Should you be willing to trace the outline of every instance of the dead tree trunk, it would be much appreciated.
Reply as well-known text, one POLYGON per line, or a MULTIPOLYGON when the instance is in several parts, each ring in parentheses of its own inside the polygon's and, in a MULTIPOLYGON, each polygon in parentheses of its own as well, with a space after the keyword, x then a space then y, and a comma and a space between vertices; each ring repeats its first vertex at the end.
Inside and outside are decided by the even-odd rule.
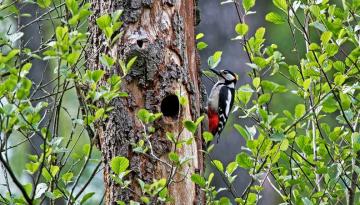
MULTIPOLYGON (((104 175, 106 190, 106 204, 114 204, 118 199, 127 202, 131 200, 139 200, 141 193, 137 179, 150 183, 155 179, 168 178, 170 167, 151 156, 133 152, 131 144, 137 142, 142 139, 143 127, 135 115, 140 108, 145 108, 152 112, 163 112, 164 116, 153 124, 156 130, 150 139, 155 156, 168 162, 167 156, 173 145, 165 137, 166 132, 178 133, 181 139, 187 139, 193 135, 184 129, 182 121, 186 119, 195 120, 201 115, 203 98, 199 70, 197 63, 194 34, 195 14, 195 0, 92 0, 92 6, 94 13, 90 20, 90 31, 92 35, 90 42, 90 47, 87 51, 87 56, 97 56, 89 60, 88 69, 97 69, 102 68, 99 61, 100 53, 105 53, 110 56, 128 60, 134 56, 138 57, 131 71, 126 77, 122 84, 122 89, 129 94, 129 97, 114 100, 112 105, 114 108, 109 115, 107 122, 97 128, 105 166, 104 175), (122 29, 124 33, 121 39, 110 48, 104 45, 104 37, 96 26, 95 19, 106 13, 111 13, 119 9, 123 10, 122 18, 124 25, 122 29), (111 171, 109 163, 112 158, 119 155, 127 157, 130 161, 131 192, 127 189, 120 189, 110 178, 111 171), (179 91, 187 98, 189 103, 184 106, 179 105, 176 95, 179 91)), ((190 174, 203 171, 203 157, 200 151, 202 149, 201 132, 198 130, 193 143, 176 150, 181 157, 192 156, 192 160, 180 172, 188 174, 184 180, 180 173, 175 176, 176 182, 171 183, 168 188, 175 204, 202 204, 203 198, 199 188, 190 181, 190 174)), ((115 65, 112 70, 107 70, 107 75, 121 74, 120 65, 115 65)))

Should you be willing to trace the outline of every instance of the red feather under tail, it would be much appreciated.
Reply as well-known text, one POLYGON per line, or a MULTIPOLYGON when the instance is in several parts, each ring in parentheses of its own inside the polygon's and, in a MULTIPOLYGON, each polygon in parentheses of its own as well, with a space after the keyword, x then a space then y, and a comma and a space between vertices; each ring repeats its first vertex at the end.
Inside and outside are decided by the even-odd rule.
POLYGON ((218 130, 219 118, 218 113, 215 111, 209 108, 208 111, 209 130, 214 136, 218 130))

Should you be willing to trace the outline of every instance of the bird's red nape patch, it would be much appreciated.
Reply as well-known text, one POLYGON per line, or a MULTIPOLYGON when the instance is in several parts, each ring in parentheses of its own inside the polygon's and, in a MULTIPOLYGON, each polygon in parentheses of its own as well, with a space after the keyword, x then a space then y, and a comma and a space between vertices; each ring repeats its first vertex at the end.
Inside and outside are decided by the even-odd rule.
POLYGON ((217 132, 219 121, 219 117, 217 112, 209 108, 208 111, 208 115, 209 127, 209 131, 213 134, 215 134, 217 132))

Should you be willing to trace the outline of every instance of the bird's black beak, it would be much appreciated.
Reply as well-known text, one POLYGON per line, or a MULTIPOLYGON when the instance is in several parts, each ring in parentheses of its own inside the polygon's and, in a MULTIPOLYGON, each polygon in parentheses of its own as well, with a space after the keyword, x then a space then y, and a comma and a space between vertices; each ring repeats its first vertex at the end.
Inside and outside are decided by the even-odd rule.
POLYGON ((216 75, 221 76, 219 71, 218 71, 214 69, 210 68, 210 72, 211 71, 216 74, 216 75))

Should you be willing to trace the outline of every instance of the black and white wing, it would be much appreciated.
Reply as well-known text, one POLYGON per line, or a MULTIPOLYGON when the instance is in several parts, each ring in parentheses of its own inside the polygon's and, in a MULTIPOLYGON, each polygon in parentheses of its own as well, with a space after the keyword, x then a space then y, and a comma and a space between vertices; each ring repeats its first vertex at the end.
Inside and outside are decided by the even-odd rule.
POLYGON ((226 86, 223 86, 220 91, 219 94, 219 104, 218 108, 219 122, 218 131, 216 135, 218 141, 220 134, 224 128, 232 108, 234 99, 234 89, 230 88, 226 86))

